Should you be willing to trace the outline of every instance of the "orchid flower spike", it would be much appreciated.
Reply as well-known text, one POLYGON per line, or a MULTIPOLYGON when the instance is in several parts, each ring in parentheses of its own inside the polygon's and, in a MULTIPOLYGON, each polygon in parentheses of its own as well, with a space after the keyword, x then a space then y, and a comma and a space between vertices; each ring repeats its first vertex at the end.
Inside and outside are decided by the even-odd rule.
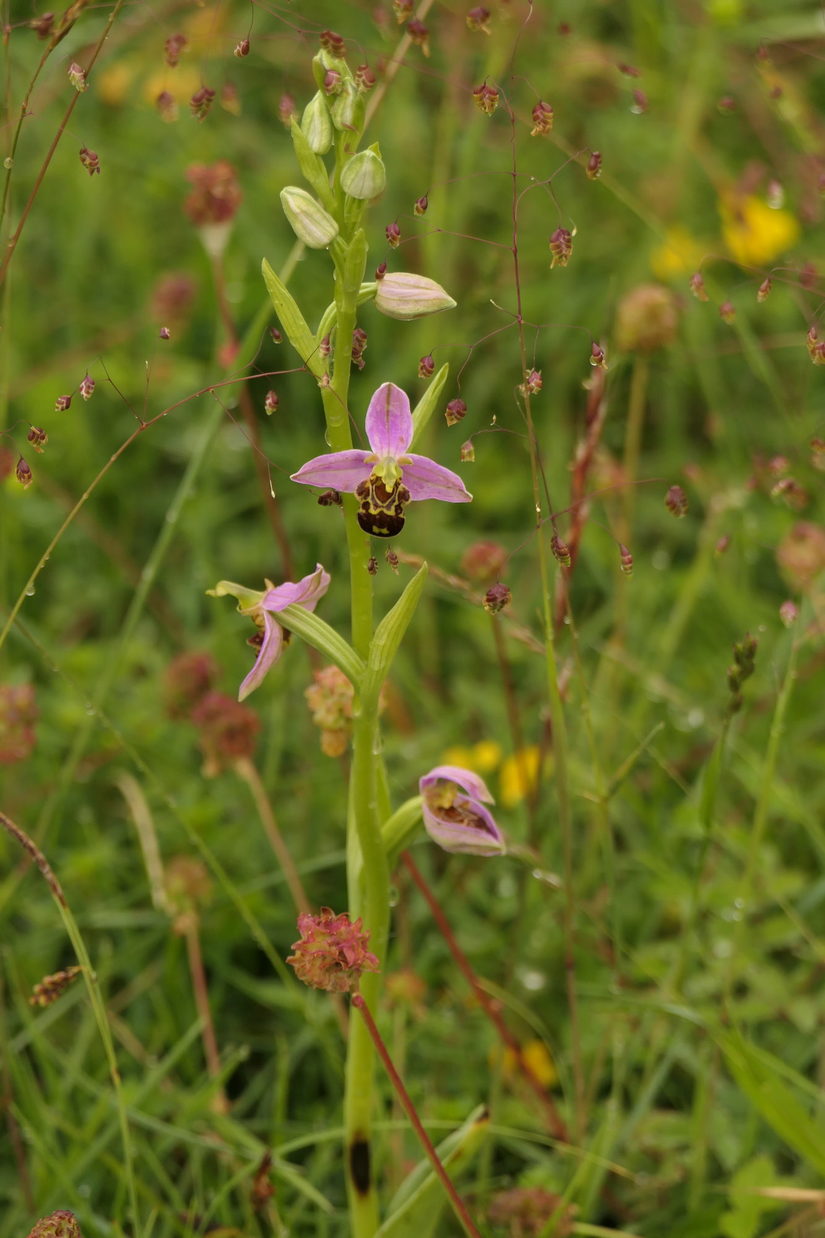
POLYGON ((483 804, 495 802, 484 781, 476 774, 464 768, 450 765, 439 765, 419 780, 419 786, 423 801, 423 817, 425 828, 432 839, 448 852, 486 856, 500 855, 506 851, 506 844, 502 833, 490 812, 483 804))
POLYGON ((292 475, 292 481, 353 494, 359 499, 358 523, 364 531, 378 537, 392 537, 399 534, 405 523, 405 509, 408 503, 430 499, 454 503, 471 501, 472 497, 459 476, 427 457, 406 452, 413 438, 413 420, 407 394, 395 384, 387 382, 379 387, 370 401, 366 417, 366 429, 370 450, 353 449, 321 455, 310 460, 292 475))
POLYGON ((321 565, 317 563, 315 571, 296 582, 286 582, 276 587, 268 579, 266 591, 255 591, 229 581, 221 581, 208 593, 212 596, 232 596, 237 599, 239 612, 250 617, 256 625, 256 632, 249 642, 257 651, 256 662, 239 687, 238 701, 242 701, 259 686, 269 669, 278 661, 290 635, 274 617, 290 605, 298 605, 309 611, 314 611, 320 598, 326 593, 330 583, 330 576, 321 565))

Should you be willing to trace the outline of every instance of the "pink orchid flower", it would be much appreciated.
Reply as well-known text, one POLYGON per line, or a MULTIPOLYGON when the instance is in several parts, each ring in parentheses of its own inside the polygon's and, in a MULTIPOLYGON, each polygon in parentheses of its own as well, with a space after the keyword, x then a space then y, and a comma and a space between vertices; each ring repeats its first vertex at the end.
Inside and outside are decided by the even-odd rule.
POLYGON ((354 494, 359 500, 358 523, 364 531, 378 537, 391 537, 400 533, 405 521, 405 509, 408 503, 430 499, 454 503, 471 501, 472 497, 459 476, 426 456, 407 453, 413 437, 413 422, 408 395, 396 385, 388 382, 379 387, 370 401, 366 417, 366 429, 370 450, 353 449, 321 455, 308 461, 291 478, 297 482, 354 494))
POLYGON ((418 781, 423 801, 422 811, 425 828, 432 839, 448 852, 486 856, 499 855, 506 851, 505 839, 489 810, 483 804, 493 802, 493 798, 483 780, 476 774, 462 767, 443 765, 436 767, 418 781))

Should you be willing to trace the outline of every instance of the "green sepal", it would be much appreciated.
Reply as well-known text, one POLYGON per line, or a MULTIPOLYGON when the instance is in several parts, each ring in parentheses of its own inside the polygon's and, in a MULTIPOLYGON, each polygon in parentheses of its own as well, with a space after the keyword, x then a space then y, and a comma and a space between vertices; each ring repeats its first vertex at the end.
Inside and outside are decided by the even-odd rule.
POLYGON ((365 671, 364 662, 350 645, 333 628, 314 613, 293 602, 277 612, 277 620, 281 625, 298 634, 310 645, 316 649, 337 666, 357 689, 365 671))
POLYGON ((334 216, 336 208, 335 198, 331 189, 327 169, 321 157, 312 150, 305 134, 293 116, 290 122, 290 131, 297 161, 302 175, 315 192, 326 210, 334 216))
MULTIPOLYGON (((389 1205, 388 1215, 377 1232, 376 1238, 433 1238, 446 1198, 443 1186, 426 1158, 415 1167, 401 1185, 389 1205)), ((479 1106, 458 1129, 445 1138, 436 1149, 443 1166, 452 1179, 468 1165, 477 1152, 488 1133, 490 1118, 486 1106, 479 1106)))
POLYGON ((412 448, 423 432, 434 412, 439 401, 449 373, 449 364, 445 363, 433 377, 426 391, 412 412, 413 422, 413 435, 410 446, 412 448))
POLYGON ((356 87, 353 80, 344 80, 341 91, 330 101, 330 113, 333 125, 340 132, 344 132, 355 135, 359 135, 363 126, 365 111, 365 100, 363 94, 356 87))
POLYGON ((413 617, 428 574, 428 566, 425 562, 414 577, 410 580, 396 603, 380 622, 375 630, 370 646, 367 665, 363 681, 363 695, 370 699, 376 699, 389 670, 400 643, 413 617))
POLYGON ((260 606, 266 591, 253 590, 231 581, 222 580, 212 589, 207 590, 206 595, 214 597, 221 597, 230 596, 236 599, 238 605, 237 609, 242 613, 248 613, 260 606))
POLYGON ((378 285, 376 281, 362 283, 358 290, 356 303, 360 305, 370 300, 374 300, 378 285))
POLYGON ((265 258, 262 262, 262 275, 278 319, 289 341, 303 362, 317 378, 323 373, 323 367, 316 353, 315 339, 298 306, 294 299, 265 258))
POLYGON ((404 802, 388 819, 382 827, 381 835, 390 870, 394 868, 399 852, 408 845, 422 820, 422 798, 419 794, 404 802))

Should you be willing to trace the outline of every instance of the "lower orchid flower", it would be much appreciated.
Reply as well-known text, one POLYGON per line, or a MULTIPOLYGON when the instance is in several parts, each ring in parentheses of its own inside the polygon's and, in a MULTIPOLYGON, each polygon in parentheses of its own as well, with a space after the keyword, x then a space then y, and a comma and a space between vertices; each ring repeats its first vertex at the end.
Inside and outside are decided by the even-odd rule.
POLYGON ((454 503, 471 501, 472 497, 459 476, 426 456, 407 453, 413 437, 413 420, 407 394, 395 384, 387 382, 379 387, 370 401, 366 417, 366 429, 370 450, 354 449, 324 454, 308 461, 291 477, 295 482, 353 494, 359 499, 358 522, 364 531, 378 537, 392 537, 400 532, 405 522, 405 509, 408 503, 430 499, 454 503))
POLYGON ((432 839, 448 852, 486 856, 499 855, 506 851, 505 839, 489 810, 483 805, 494 801, 484 781, 476 774, 459 766, 439 765, 418 780, 423 802, 422 812, 425 828, 432 839))
POLYGON ((317 563, 315 571, 296 582, 287 582, 275 587, 268 579, 266 591, 255 591, 229 581, 221 581, 209 593, 213 596, 232 596, 237 599, 239 612, 252 618, 257 630, 250 642, 257 650, 256 662, 240 685, 238 700, 242 701, 259 686, 268 671, 280 657, 289 635, 275 617, 288 606, 295 604, 309 611, 314 611, 320 598, 326 593, 330 583, 330 576, 321 565, 317 563))

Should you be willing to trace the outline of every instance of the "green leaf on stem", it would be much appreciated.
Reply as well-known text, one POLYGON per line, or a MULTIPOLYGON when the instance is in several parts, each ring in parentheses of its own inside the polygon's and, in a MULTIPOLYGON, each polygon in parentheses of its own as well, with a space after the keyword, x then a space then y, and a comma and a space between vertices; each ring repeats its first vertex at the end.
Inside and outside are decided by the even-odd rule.
MULTIPOLYGON (((387 1217, 378 1231, 376 1238, 430 1238, 435 1232, 447 1196, 428 1159, 423 1159, 406 1178, 390 1202, 387 1217)), ((489 1113, 485 1106, 479 1106, 458 1129, 445 1138, 436 1149, 440 1160, 452 1178, 469 1164, 486 1137, 489 1127, 489 1113)))
POLYGON ((328 624, 315 614, 296 604, 291 604, 279 611, 277 617, 280 624, 299 635, 310 645, 339 667, 357 689, 365 671, 364 662, 350 645, 328 624))
POLYGON ((404 802, 387 820, 382 827, 381 834, 390 869, 394 868, 397 857, 401 850, 409 845, 413 835, 422 823, 422 796, 417 795, 404 802))
POLYGON ((274 308, 285 334, 303 362, 316 377, 320 377, 323 371, 322 363, 316 352, 314 336, 294 299, 265 258, 262 262, 262 274, 274 308))
POLYGON ((398 600, 377 626, 370 645, 367 667, 363 680, 363 694, 368 697, 376 697, 387 675, 401 641, 413 617, 428 574, 428 566, 425 562, 417 573, 408 583, 398 600))
POLYGON ((412 412, 413 422, 413 437, 410 445, 411 449, 420 437, 439 403, 449 372, 449 364, 445 363, 440 368, 432 379, 426 391, 412 412))

